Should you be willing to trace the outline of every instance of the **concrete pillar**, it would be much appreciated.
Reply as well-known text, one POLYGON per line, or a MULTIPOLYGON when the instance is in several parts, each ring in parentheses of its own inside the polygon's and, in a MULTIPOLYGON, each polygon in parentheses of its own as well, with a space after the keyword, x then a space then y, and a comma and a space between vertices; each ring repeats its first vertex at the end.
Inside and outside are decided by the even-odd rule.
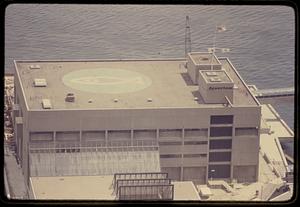
POLYGON ((105 130, 105 146, 109 145, 108 144, 108 130, 105 130))
POLYGON ((53 134, 54 150, 53 154, 54 152, 54 168, 55 176, 57 172, 56 169, 56 131, 54 131, 53 134))
POLYGON ((207 156, 207 161, 206 174, 205 183, 209 182, 208 181, 208 177, 209 171, 208 173, 209 167, 209 149, 210 141, 209 143, 210 139, 210 127, 208 127, 207 142, 208 142, 207 147, 207 154, 206 158, 207 156))
MULTIPOLYGON (((232 147, 231 148, 231 154, 230 169, 230 178, 231 180, 234 179, 233 174, 233 168, 234 170, 233 161, 232 163, 233 158, 232 147)), ((235 135, 235 128, 236 127, 232 126, 232 136, 231 140, 232 138, 232 144, 235 138, 236 138, 235 135)))
POLYGON ((132 127, 131 129, 131 146, 133 146, 133 138, 134 134, 132 133, 134 133, 132 127))
POLYGON ((22 161, 23 155, 22 151, 23 147, 23 121, 22 117, 16 117, 15 122, 15 128, 14 126, 15 130, 14 131, 17 144, 17 155, 21 162, 21 166, 22 165, 22 161))
POLYGON ((182 182, 183 178, 183 163, 184 165, 183 150, 184 145, 185 131, 183 127, 182 130, 182 138, 181 136, 182 140, 181 153, 181 170, 180 179, 182 182))

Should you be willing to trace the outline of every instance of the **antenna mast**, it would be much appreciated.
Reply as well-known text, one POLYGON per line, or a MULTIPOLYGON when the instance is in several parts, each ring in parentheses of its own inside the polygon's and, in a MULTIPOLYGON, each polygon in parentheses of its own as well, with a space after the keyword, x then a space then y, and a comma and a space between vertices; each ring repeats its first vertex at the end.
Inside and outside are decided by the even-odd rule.
POLYGON ((191 38, 190 27, 189 16, 186 16, 186 22, 185 37, 185 57, 187 57, 187 55, 190 51, 191 53, 191 38))

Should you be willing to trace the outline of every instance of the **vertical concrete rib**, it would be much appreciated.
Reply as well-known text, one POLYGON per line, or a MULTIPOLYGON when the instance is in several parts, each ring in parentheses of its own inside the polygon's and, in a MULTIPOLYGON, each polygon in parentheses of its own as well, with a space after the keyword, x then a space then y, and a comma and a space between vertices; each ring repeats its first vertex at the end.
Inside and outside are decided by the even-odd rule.
POLYGON ((183 126, 182 131, 182 135, 181 140, 182 138, 181 154, 181 172, 180 179, 182 182, 183 178, 183 167, 184 161, 183 154, 184 142, 185 134, 185 130, 183 126))

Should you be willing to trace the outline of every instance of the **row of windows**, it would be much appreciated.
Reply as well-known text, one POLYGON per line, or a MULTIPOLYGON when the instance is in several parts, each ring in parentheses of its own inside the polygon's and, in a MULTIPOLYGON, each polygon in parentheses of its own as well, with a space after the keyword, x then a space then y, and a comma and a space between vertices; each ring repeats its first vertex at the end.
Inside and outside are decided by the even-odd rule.
MULTIPOLYGON (((206 145, 209 143, 206 141, 184 141, 184 145, 206 145)), ((159 142, 160 147, 161 146, 170 145, 182 145, 182 142, 159 142)))
MULTIPOLYGON (((209 162, 224 162, 231 161, 231 152, 210 152, 209 155, 209 162)), ((198 158, 203 157, 201 158, 207 157, 207 154, 184 154, 183 157, 186 158, 198 158)), ((181 158, 181 154, 162 154, 164 155, 160 155, 160 158, 181 158)))
MULTIPOLYGON (((210 127, 210 137, 224 137, 228 136, 231 137, 233 133, 232 134, 233 128, 231 127, 210 127)), ((78 140, 80 136, 79 132, 56 132, 56 141, 74 141, 78 140)), ((53 141, 53 132, 31 132, 30 135, 30 141, 53 141)), ((258 128, 252 127, 248 127, 244 128, 235 128, 235 136, 249 136, 258 135, 258 128)), ((151 138, 156 139, 156 130, 134 130, 133 138, 151 138)), ((114 131, 108 131, 108 138, 121 138, 130 139, 132 133, 128 130, 118 130, 114 131)), ((82 132, 82 139, 105 139, 105 131, 90 131, 88 132, 82 132)), ((182 137, 180 129, 163 129, 159 131, 161 137, 177 137, 181 138, 182 137)), ((194 137, 207 136, 208 130, 206 129, 186 129, 186 134, 185 132, 186 137, 194 137)), ((186 145, 195 144, 195 145, 202 144, 206 144, 208 143, 197 141, 199 142, 190 142, 186 141, 185 143, 186 145)), ((217 116, 212 116, 211 122, 214 123, 220 123, 214 120, 217 116)), ((231 120, 231 118, 226 117, 225 120, 231 120)), ((177 145, 176 143, 172 145, 177 145)))
MULTIPOLYGON (((199 157, 203 158, 207 157, 207 154, 184 154, 183 157, 186 158, 201 158, 199 157)), ((160 158, 181 158, 181 154, 163 154, 165 155, 160 155, 160 158)))

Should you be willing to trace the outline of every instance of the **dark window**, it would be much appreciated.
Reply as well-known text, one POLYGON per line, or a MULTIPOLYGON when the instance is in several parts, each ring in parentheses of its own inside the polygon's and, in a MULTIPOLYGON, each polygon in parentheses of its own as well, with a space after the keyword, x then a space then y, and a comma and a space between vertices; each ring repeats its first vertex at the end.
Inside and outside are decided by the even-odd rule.
POLYGON ((182 130, 180 129, 160 129, 159 132, 159 134, 161 138, 164 137, 177 137, 181 138, 182 136, 182 130))
POLYGON ((161 146, 166 145, 182 145, 182 142, 159 142, 159 145, 163 145, 161 146))
POLYGON ((233 115, 219 115, 215 116, 211 116, 211 122, 209 123, 214 124, 232 124, 233 122, 233 115))
POLYGON ((230 178, 230 165, 209 165, 208 172, 208 177, 209 179, 220 178, 230 178))
POLYGON ((184 154, 183 157, 186 158, 192 158, 201 157, 205 157, 208 155, 206 154, 184 154))
POLYGON ((232 147, 232 140, 230 139, 220 139, 216 140, 210 140, 209 145, 209 149, 231 149, 232 147))
POLYGON ((207 128, 205 129, 185 129, 185 137, 207 137, 208 135, 208 130, 207 128))
POLYGON ((231 152, 210 152, 209 155, 209 162, 220 162, 231 161, 231 152))
POLYGON ((165 155, 160 155, 160 158, 179 158, 182 156, 179 154, 163 154, 165 155))
POLYGON ((232 136, 232 127, 210 127, 210 137, 217 137, 228 136, 232 136))
POLYGON ((205 141, 185 141, 184 144, 187 145, 205 145, 209 142, 205 141))

